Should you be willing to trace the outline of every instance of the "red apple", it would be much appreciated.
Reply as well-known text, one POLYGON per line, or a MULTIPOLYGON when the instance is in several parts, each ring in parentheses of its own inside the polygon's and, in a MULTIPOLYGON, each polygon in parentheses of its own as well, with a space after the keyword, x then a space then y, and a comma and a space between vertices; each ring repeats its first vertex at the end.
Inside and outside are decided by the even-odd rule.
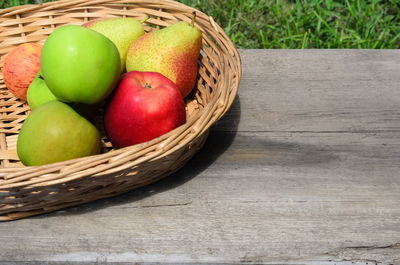
POLYGON ((3 70, 4 81, 8 89, 17 97, 25 101, 27 100, 26 96, 27 90, 29 86, 32 82, 40 69, 40 60, 42 48, 42 45, 37 43, 25 43, 18 46, 12 50, 6 57, 4 61, 3 70))
POLYGON ((181 93, 175 84, 171 80, 159 73, 153 72, 146 72, 132 71, 123 75, 109 104, 106 109, 104 117, 104 123, 106 132, 111 142, 116 148, 120 148, 148 141, 164 134, 182 125, 186 122, 186 112, 184 102, 181 93))

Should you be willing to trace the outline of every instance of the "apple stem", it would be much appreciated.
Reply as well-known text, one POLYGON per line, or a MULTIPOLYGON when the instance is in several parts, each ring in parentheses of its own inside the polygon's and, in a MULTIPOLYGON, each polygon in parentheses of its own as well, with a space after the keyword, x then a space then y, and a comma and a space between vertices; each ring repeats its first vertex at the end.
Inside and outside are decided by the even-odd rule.
POLYGON ((140 21, 141 24, 145 23, 150 17, 146 16, 148 17, 146 17, 140 21))
POLYGON ((152 88, 151 84, 147 83, 145 84, 145 88, 151 89, 152 88))
POLYGON ((194 11, 192 12, 193 16, 191 24, 192 27, 194 27, 196 15, 196 11, 194 11))

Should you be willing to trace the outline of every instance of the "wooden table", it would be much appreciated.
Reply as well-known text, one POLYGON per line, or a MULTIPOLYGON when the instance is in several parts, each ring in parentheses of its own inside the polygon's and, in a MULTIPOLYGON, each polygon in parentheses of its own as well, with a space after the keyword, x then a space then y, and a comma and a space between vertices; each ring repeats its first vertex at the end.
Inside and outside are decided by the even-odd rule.
POLYGON ((205 147, 179 172, 157 183, 117 197, 102 200, 53 213, 0 224, 0 261, 4 264, 128 264, 132 262, 146 263, 192 263, 321 264, 400 264, 400 50, 241 50, 243 65, 243 76, 237 98, 227 115, 213 127, 205 147))

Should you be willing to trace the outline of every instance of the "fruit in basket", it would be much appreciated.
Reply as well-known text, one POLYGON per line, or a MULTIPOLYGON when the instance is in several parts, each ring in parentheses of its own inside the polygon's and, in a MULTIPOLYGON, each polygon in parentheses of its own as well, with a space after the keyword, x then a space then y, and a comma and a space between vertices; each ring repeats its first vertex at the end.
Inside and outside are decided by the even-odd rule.
POLYGON ((42 77, 40 71, 39 72, 28 88, 27 93, 27 100, 28 104, 31 109, 32 110, 39 106, 40 105, 45 103, 49 101, 55 100, 57 99, 51 91, 50 91, 42 77))
POLYGON ((175 82, 183 97, 187 96, 195 86, 197 75, 198 60, 202 43, 202 33, 194 24, 195 18, 195 14, 191 23, 181 21, 174 24, 163 29, 154 31, 143 36, 138 39, 132 44, 127 53, 126 66, 127 71, 145 71, 158 72, 175 82))
POLYGON ((27 90, 29 86, 34 79, 40 68, 40 59, 43 45, 36 43, 24 43, 14 48, 5 58, 3 67, 3 71, 4 81, 8 89, 17 97, 21 99, 26 101, 26 96, 27 90))
POLYGON ((117 88, 106 109, 104 117, 104 124, 106 132, 112 144, 117 148, 124 147, 148 141, 168 132, 182 125, 186 122, 186 112, 184 102, 179 90, 173 82, 161 74, 156 72, 146 72, 132 71, 124 74, 117 88))
POLYGON ((113 42, 103 35, 95 31, 81 26, 73 25, 66 25, 58 28, 46 39, 43 49, 41 59, 41 71, 45 81, 52 93, 61 101, 88 104, 94 104, 99 102, 106 98, 112 91, 118 81, 120 74, 120 58, 118 50, 113 42))
POLYGON ((129 48, 132 43, 141 36, 145 34, 144 29, 141 23, 133 18, 115 18, 103 20, 87 22, 81 26, 89 28, 98 32, 104 35, 112 41, 116 46, 120 54, 121 66, 121 72, 125 72, 125 67, 126 55, 129 48))
POLYGON ((77 113, 68 105, 57 100, 54 100, 41 105, 31 112, 21 127, 17 142, 17 153, 22 163, 27 166, 36 166, 81 157, 98 154, 101 146, 100 138, 100 134, 96 127, 77 113))

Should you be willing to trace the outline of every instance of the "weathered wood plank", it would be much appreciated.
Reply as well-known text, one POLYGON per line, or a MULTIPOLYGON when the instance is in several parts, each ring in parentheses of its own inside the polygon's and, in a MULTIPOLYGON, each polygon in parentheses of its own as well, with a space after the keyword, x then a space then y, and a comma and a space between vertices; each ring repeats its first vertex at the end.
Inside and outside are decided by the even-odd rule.
POLYGON ((0 224, 0 264, 82 264, 89 263, 112 264, 146 263, 197 264, 203 263, 310 264, 332 265, 367 264, 400 264, 400 120, 399 113, 400 51, 318 50, 297 51, 285 50, 250 50, 241 52, 244 72, 238 97, 229 113, 213 129, 204 149, 179 172, 157 183, 114 198, 102 200, 50 214, 0 224))
POLYGON ((242 78, 239 92, 240 96, 240 106, 244 109, 231 112, 231 115, 241 116, 238 131, 316 131, 327 132, 348 131, 355 132, 400 130, 400 116, 400 50, 383 50, 379 51, 363 50, 292 50, 288 51, 276 50, 247 50, 242 52, 244 58, 243 63, 244 74, 242 78))

